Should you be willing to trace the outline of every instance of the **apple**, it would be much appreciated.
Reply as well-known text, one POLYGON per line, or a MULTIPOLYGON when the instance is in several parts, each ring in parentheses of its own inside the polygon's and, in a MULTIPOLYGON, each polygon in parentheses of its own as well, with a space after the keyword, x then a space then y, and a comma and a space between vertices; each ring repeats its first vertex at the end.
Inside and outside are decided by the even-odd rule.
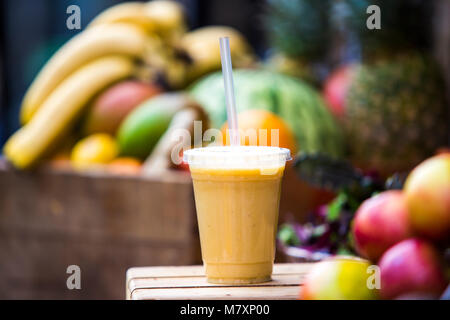
POLYGON ((406 180, 404 189, 412 227, 417 234, 434 240, 448 240, 450 235, 450 153, 442 153, 424 161, 415 168, 409 175, 406 180))
POLYGON ((364 201, 358 209, 356 213, 352 228, 353 235, 357 252, 362 256, 376 262, 387 249, 396 243, 412 236, 412 232, 409 222, 409 215, 404 194, 400 191, 396 190, 386 191, 364 201))
POLYGON ((320 262, 315 264, 306 276, 303 284, 300 290, 299 298, 303 300, 363 300, 376 299, 378 295, 378 290, 368 288, 368 278, 372 275, 369 271, 370 263, 366 260, 355 258, 337 256, 320 262))
POLYGON ((438 297, 443 291, 446 285, 446 282, 440 261, 439 255, 435 248, 428 242, 419 238, 411 238, 402 241, 391 247, 384 253, 379 262, 381 281, 380 296, 385 299, 392 299, 412 294, 417 296, 438 297))
POLYGON ((146 83, 135 80, 125 80, 110 87, 104 91, 95 99, 90 107, 86 117, 83 130, 85 134, 89 135, 95 133, 108 133, 114 136, 118 128, 123 119, 137 106, 144 101, 162 92, 161 88, 154 84, 146 83))
POLYGON ((339 119, 345 115, 345 101, 347 93, 351 83, 354 72, 354 65, 351 64, 340 67, 333 72, 328 78, 325 82, 324 86, 323 95, 329 109, 334 116, 339 119))

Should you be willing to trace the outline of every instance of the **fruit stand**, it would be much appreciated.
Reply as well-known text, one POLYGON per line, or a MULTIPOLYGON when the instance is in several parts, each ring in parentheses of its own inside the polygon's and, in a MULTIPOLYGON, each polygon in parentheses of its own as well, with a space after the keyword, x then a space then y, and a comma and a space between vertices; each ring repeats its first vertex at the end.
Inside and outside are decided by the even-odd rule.
MULTIPOLYGON (((28 61, 20 61, 23 69, 13 73, 22 85, 3 83, 0 96, 7 106, 0 127, 0 299, 124 299, 136 300, 181 299, 448 299, 450 294, 450 51, 450 3, 445 0, 341 0, 265 0, 257 13, 253 3, 241 6, 249 21, 220 26, 213 23, 224 20, 225 1, 191 1, 154 0, 150 1, 124 1, 95 11, 86 25, 71 34, 33 69, 28 65, 40 55, 26 47, 28 61), (80 268, 82 288, 69 288, 70 267, 80 268), (255 31, 252 20, 257 16, 263 27, 255 31), (368 17, 383 27, 370 26, 368 17), (30 80, 20 78, 28 71, 30 80)), ((22 28, 11 28, 6 33, 12 40, 22 28)), ((9 56, 23 50, 5 48, 9 56)))

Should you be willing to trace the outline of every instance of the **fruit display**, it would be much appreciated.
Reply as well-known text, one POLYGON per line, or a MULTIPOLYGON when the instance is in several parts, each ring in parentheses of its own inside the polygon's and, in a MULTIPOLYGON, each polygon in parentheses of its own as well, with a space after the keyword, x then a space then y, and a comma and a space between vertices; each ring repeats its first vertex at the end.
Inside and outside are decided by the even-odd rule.
MULTIPOLYGON (((180 92, 162 96, 153 102, 152 98, 169 91, 181 90, 205 73, 219 70, 221 66, 217 40, 219 36, 230 36, 233 58, 236 66, 250 66, 257 60, 243 35, 231 27, 208 26, 188 32, 184 9, 178 2, 157 0, 146 2, 129 2, 117 4, 106 9, 93 19, 84 30, 62 45, 45 64, 32 82, 23 99, 20 112, 21 128, 9 138, 4 147, 3 154, 16 168, 23 169, 33 168, 43 162, 54 162, 55 154, 62 155, 68 160, 71 151, 73 166, 79 169, 98 167, 79 165, 78 154, 79 146, 73 147, 79 139, 82 144, 93 145, 84 141, 98 134, 108 134, 118 146, 116 157, 134 157, 143 162, 171 126, 171 122, 178 112, 191 120, 204 120, 204 130, 209 125, 200 106, 180 92)), ((116 166, 137 167, 135 163, 131 165, 117 164, 110 158, 98 162, 105 164, 111 162, 116 166)), ((170 164, 170 156, 158 148, 165 156, 165 161, 170 164)))
MULTIPOLYGON (((379 267, 380 273, 380 284, 379 296, 383 299, 420 299, 439 298, 450 281, 446 272, 449 262, 444 253, 449 244, 450 231, 448 224, 450 186, 449 157, 448 152, 443 152, 419 164, 408 176, 398 175, 389 178, 383 187, 378 178, 366 176, 349 164, 341 161, 329 159, 323 156, 310 156, 297 159, 296 167, 301 177, 313 184, 341 190, 335 200, 320 210, 316 214, 322 215, 322 224, 300 226, 291 224, 283 227, 279 234, 279 240, 285 245, 305 251, 309 248, 313 250, 307 258, 319 257, 319 259, 336 254, 335 260, 344 252, 337 250, 332 251, 333 243, 330 239, 333 224, 330 218, 333 214, 341 220, 337 228, 345 231, 348 238, 346 254, 360 255, 379 267)), ((320 272, 314 267, 307 277, 309 287, 321 287, 322 281, 313 275, 320 272)), ((359 280, 360 274, 347 268, 351 279, 359 280)), ((341 238, 336 242, 342 247, 346 242, 341 238)), ((312 295, 312 299, 322 299, 325 297, 312 295)), ((320 270, 327 276, 333 272, 320 270)), ((340 299, 339 293, 330 298, 340 299)))
MULTIPOLYGON (((337 157, 341 155, 343 150, 340 130, 327 110, 321 98, 315 90, 301 81, 288 76, 263 70, 243 70, 234 71, 234 78, 236 101, 238 112, 242 112, 249 109, 257 109, 266 110, 274 113, 283 119, 294 133, 298 149, 305 152, 323 152, 337 157)), ((225 96, 222 77, 221 73, 216 73, 203 78, 195 83, 190 90, 191 95, 204 107, 211 120, 211 126, 215 128, 221 128, 226 120, 225 96)))

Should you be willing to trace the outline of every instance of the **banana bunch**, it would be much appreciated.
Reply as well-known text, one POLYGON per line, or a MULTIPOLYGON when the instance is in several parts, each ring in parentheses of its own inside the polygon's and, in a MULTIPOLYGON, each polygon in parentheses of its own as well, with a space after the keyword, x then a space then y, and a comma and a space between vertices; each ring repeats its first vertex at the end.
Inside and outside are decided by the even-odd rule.
POLYGON ((88 27, 94 27, 100 25, 110 25, 120 23, 132 24, 139 27, 145 32, 153 38, 153 48, 146 53, 145 57, 145 65, 138 76, 144 80, 155 79, 162 78, 170 88, 179 89, 185 85, 186 81, 187 66, 186 59, 180 54, 177 48, 177 44, 187 29, 184 10, 180 4, 174 1, 162 0, 154 0, 146 3, 138 2, 128 2, 116 5, 106 10, 100 14, 90 23, 88 27))
MULTIPOLYGON (((138 2, 129 2, 111 7, 97 16, 85 30, 70 40, 51 57, 34 80, 24 96, 21 108, 20 118, 23 125, 7 142, 4 147, 4 154, 15 167, 24 169, 32 166, 52 149, 61 137, 69 131, 93 97, 110 85, 125 78, 138 76, 144 70, 152 69, 150 73, 153 77, 160 70, 168 69, 171 59, 176 56, 170 45, 181 37, 186 27, 182 8, 176 2, 159 0, 146 3, 138 2)), ((175 71, 171 70, 167 80, 174 87, 180 86, 184 78, 185 69, 179 64, 174 63, 175 71)))

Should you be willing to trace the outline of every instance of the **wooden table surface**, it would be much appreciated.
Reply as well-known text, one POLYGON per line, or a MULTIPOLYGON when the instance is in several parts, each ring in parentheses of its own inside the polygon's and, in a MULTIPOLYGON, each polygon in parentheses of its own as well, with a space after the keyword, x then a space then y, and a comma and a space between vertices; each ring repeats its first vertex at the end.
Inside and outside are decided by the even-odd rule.
POLYGON ((126 278, 126 297, 130 300, 191 300, 204 299, 208 300, 225 299, 297 299, 299 292, 299 285, 301 285, 305 275, 311 267, 312 263, 287 263, 285 264, 275 264, 272 277, 272 281, 263 283, 255 284, 241 285, 237 286, 233 285, 213 284, 208 283, 204 274, 203 266, 161 267, 143 267, 131 268, 127 271, 126 278))

